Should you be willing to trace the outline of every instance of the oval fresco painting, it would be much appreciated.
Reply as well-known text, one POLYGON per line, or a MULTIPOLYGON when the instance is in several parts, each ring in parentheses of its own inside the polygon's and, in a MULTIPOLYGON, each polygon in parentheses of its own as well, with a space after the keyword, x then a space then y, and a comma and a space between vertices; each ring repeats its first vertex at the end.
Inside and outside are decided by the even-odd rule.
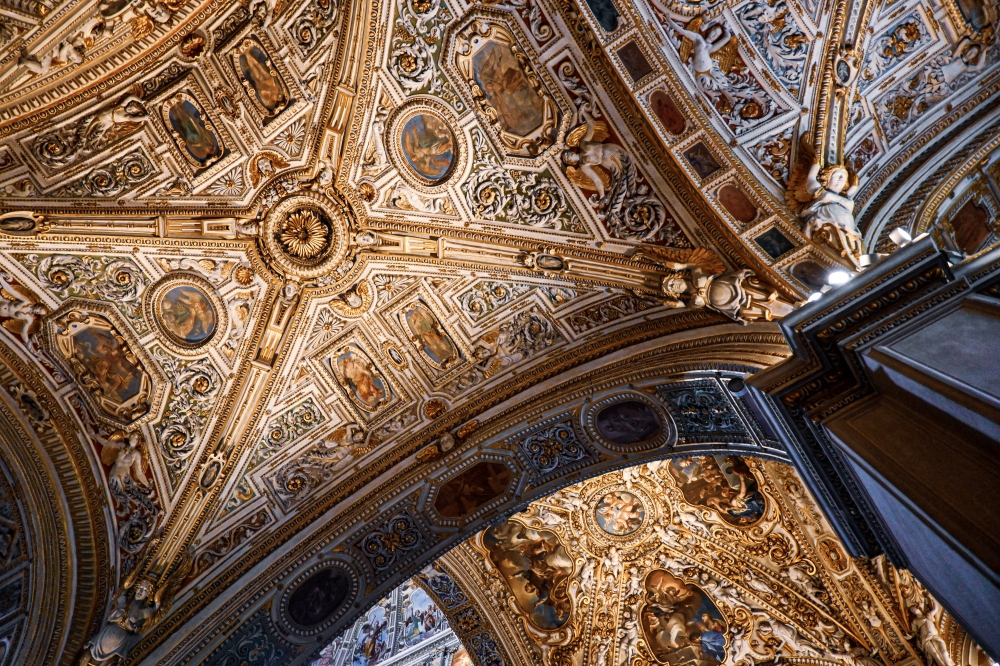
POLYGON ((496 112, 498 121, 505 130, 522 137, 530 135, 542 125, 545 115, 545 102, 528 80, 522 67, 509 44, 489 41, 473 56, 473 75, 476 83, 483 93, 488 104, 496 112))
POLYGON ((595 518, 601 529, 610 534, 617 536, 623 536, 635 532, 641 525, 645 516, 645 510, 642 501, 631 493, 624 491, 614 491, 604 496, 599 502, 595 510, 595 518))
POLYGON ((301 583, 290 596, 287 608, 290 618, 297 624, 303 627, 311 627, 321 623, 332 615, 342 605, 350 590, 350 582, 346 573, 338 568, 332 567, 317 572, 301 583))
POLYGON ((416 343, 426 359, 438 368, 443 369, 459 358, 459 351, 453 340, 444 330, 434 313, 423 303, 415 302, 406 308, 401 315, 411 335, 411 340, 416 343))
POLYGON ((544 631, 556 630, 563 626, 570 617, 572 609, 568 589, 569 583, 574 571, 574 562, 556 534, 548 530, 537 530, 527 527, 514 519, 491 527, 483 534, 482 539, 492 561, 511 590, 518 607, 535 627, 544 631))
POLYGON ((728 625, 718 608, 707 594, 696 585, 685 583, 666 570, 654 570, 647 575, 644 584, 644 601, 640 615, 642 634, 658 662, 674 665, 681 664, 697 664, 701 666, 717 666, 726 660, 726 633, 728 625))
POLYGON ((742 526, 753 524, 763 516, 766 508, 765 499, 759 490, 757 480, 745 461, 740 456, 697 456, 671 459, 668 468, 688 503, 716 510, 725 521, 733 525, 742 526))
POLYGON ((331 361, 338 379, 347 391, 354 402, 365 411, 374 412, 384 403, 388 401, 390 396, 390 391, 388 383, 368 355, 355 345, 347 345, 339 350, 331 361))
POLYGON ((209 297, 200 288, 190 285, 179 285, 165 290, 159 298, 157 314, 162 327, 175 341, 188 346, 197 346, 205 343, 214 335, 217 325, 217 313, 209 297))
POLYGON ((223 157, 223 146, 212 125, 201 107, 193 97, 184 93, 177 93, 164 107, 164 115, 176 144, 181 151, 194 166, 201 168, 209 166, 223 157))
POLYGON ((601 435, 615 444, 624 445, 634 444, 652 439, 659 435, 662 428, 659 417, 653 409, 643 402, 636 400, 625 400, 608 406, 601 410, 594 419, 594 424, 601 435))
POLYGON ((420 112, 407 119, 403 125, 399 137, 400 149, 409 167, 422 179, 431 184, 438 184, 448 177, 456 161, 455 137, 445 121, 436 115, 426 112, 420 112))
POLYGON ((496 462, 481 462, 445 483, 439 491, 433 507, 445 518, 461 518, 471 514, 481 507, 503 494, 508 488, 513 477, 509 469, 503 464, 496 462))
POLYGON ((286 87, 268 55, 257 41, 247 39, 241 45, 234 58, 245 88, 252 101, 268 116, 275 116, 286 107, 289 101, 286 87))

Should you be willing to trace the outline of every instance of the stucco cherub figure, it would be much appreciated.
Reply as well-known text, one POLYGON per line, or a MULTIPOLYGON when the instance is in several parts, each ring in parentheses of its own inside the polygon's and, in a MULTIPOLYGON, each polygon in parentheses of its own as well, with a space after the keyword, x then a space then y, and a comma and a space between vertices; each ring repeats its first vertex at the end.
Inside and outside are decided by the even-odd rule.
POLYGON ((854 195, 859 188, 858 179, 844 165, 836 164, 823 167, 811 147, 804 139, 800 145, 800 158, 790 177, 786 197, 788 205, 798 213, 803 223, 803 232, 806 237, 829 245, 840 251, 842 257, 856 260, 863 252, 863 244, 854 217, 854 195))
POLYGON ((709 308, 743 324, 756 319, 770 320, 786 315, 792 310, 792 306, 779 299, 777 292, 768 289, 755 280, 755 274, 748 269, 728 270, 716 253, 708 248, 681 249, 644 246, 638 254, 671 270, 660 282, 666 305, 679 308, 709 308))
POLYGON ((854 195, 858 190, 858 178, 842 164, 823 166, 804 135, 799 145, 799 158, 788 180, 788 188, 785 193, 785 200, 792 209, 798 213, 804 224, 802 230, 807 238, 812 238, 823 230, 841 232, 860 244, 861 234, 854 220, 854 195))
POLYGON ((40 303, 31 291, 14 283, 6 274, 0 272, 0 318, 4 318, 2 326, 20 338, 27 348, 33 348, 31 337, 41 328, 42 319, 49 310, 44 304, 40 303))
POLYGON ((148 581, 144 580, 136 584, 130 596, 128 588, 123 590, 116 601, 115 606, 98 632, 87 644, 78 666, 108 666, 126 658, 134 637, 144 626, 149 619, 155 616, 159 607, 159 599, 152 598, 152 586, 148 581))
POLYGON ((684 63, 691 57, 691 66, 696 83, 703 93, 714 91, 721 92, 728 97, 729 81, 726 74, 734 65, 737 54, 737 43, 729 29, 723 24, 712 24, 705 36, 701 35, 700 30, 703 20, 700 16, 689 22, 685 29, 667 15, 667 21, 670 26, 682 39, 679 56, 684 63))
POLYGON ((937 619, 941 616, 942 609, 939 603, 932 597, 928 596, 930 603, 930 608, 925 610, 922 604, 911 606, 910 611, 913 616, 911 625, 917 634, 917 639, 929 666, 954 666, 949 654, 946 643, 940 634, 937 624, 937 619))
POLYGON ((112 465, 109 474, 109 483, 116 483, 120 487, 125 487, 131 482, 136 482, 144 488, 149 486, 150 482, 146 475, 146 464, 142 451, 142 442, 141 435, 137 430, 127 434, 122 431, 116 431, 106 438, 95 433, 94 438, 102 444, 101 459, 106 465, 112 465))
POLYGON ((103 18, 99 15, 93 17, 77 32, 69 36, 42 53, 30 54, 22 51, 17 63, 35 75, 46 76, 54 67, 82 63, 88 50, 103 37, 110 35, 111 29, 103 18))
POLYGON ((172 601, 182 582, 190 572, 194 561, 194 549, 182 551, 180 561, 155 590, 151 582, 145 579, 135 582, 136 572, 127 580, 101 628, 86 644, 78 666, 110 666, 123 663, 139 634, 151 624, 158 622, 169 612, 172 601))
POLYGON ((739 321, 743 305, 749 305, 749 300, 741 288, 742 281, 750 271, 746 270, 727 272, 725 265, 714 251, 705 248, 689 249, 673 249, 648 246, 641 250, 642 255, 673 271, 662 278, 661 287, 669 305, 674 307, 709 308, 719 311, 739 321))
POLYGON ((630 164, 630 158, 623 148, 615 144, 603 142, 609 135, 606 123, 601 120, 596 120, 590 113, 582 112, 581 115, 586 123, 575 128, 567 135, 566 144, 571 150, 562 151, 562 160, 567 166, 566 172, 569 180, 581 188, 597 191, 597 202, 603 202, 608 191, 612 190, 613 186, 630 164))

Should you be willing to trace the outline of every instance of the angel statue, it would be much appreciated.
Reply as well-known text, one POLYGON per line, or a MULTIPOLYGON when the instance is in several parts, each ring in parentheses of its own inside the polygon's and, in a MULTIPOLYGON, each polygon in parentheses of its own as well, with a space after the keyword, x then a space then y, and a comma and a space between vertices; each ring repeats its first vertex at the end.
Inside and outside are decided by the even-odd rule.
POLYGON ((123 663, 134 643, 136 636, 150 624, 160 621, 169 611, 172 601, 182 582, 190 573, 194 559, 193 548, 182 552, 179 562, 167 575, 155 591, 151 582, 144 579, 135 584, 135 572, 126 582, 112 609, 101 628, 87 643, 77 666, 109 666, 123 663))
POLYGON ((804 223, 803 232, 807 238, 822 241, 840 251, 842 257, 851 259, 856 263, 864 252, 862 239, 854 218, 854 195, 859 187, 857 177, 843 165, 835 164, 823 168, 808 142, 802 139, 799 162, 791 175, 786 193, 786 202, 797 212, 804 223))
POLYGON ((4 319, 2 326, 12 333, 20 338, 27 348, 32 349, 31 337, 41 328, 42 319, 49 309, 43 304, 38 302, 34 294, 28 289, 15 283, 7 274, 0 272, 0 319, 4 319))
POLYGON ((117 599, 114 607, 101 628, 87 644, 78 666, 108 666, 126 658, 134 636, 140 631, 149 619, 156 615, 159 605, 159 598, 151 599, 152 587, 150 581, 142 580, 135 587, 129 601, 129 589, 124 589, 117 599))
POLYGON ((738 45, 728 28, 722 24, 715 24, 710 27, 706 36, 699 34, 703 19, 699 15, 688 23, 687 28, 683 28, 667 15, 667 22, 674 31, 683 38, 679 54, 682 62, 686 62, 690 56, 695 80, 702 92, 718 91, 729 97, 728 89, 731 86, 726 74, 735 64, 738 45))
POLYGON ((747 269, 729 271, 715 252, 707 248, 681 249, 645 246, 639 252, 645 257, 673 271, 662 278, 661 289, 667 298, 666 303, 672 307, 707 308, 725 315, 735 321, 746 324, 751 320, 762 319, 767 321, 784 316, 793 310, 791 305, 779 300, 777 292, 767 289, 754 278, 754 273, 747 269))
POLYGON ((123 489, 135 481, 144 488, 149 486, 149 481, 146 476, 146 463, 142 454, 140 433, 136 431, 127 434, 120 430, 113 433, 106 438, 94 433, 94 438, 102 444, 101 459, 104 464, 112 466, 109 475, 109 485, 116 485, 118 489, 123 489))
POLYGON ((566 145, 575 150, 565 150, 562 154, 562 160, 567 166, 566 172, 569 180, 581 188, 597 192, 597 202, 604 202, 606 194, 625 172, 633 170, 630 157, 621 146, 603 142, 610 135, 605 121, 597 120, 589 113, 581 111, 581 117, 587 121, 570 131, 566 139, 566 145))
POLYGON ((918 633, 918 642, 924 653, 926 662, 930 666, 954 666, 949 654, 946 643, 940 634, 937 624, 937 620, 942 611, 940 604, 933 597, 929 597, 931 604, 930 609, 925 611, 921 605, 915 605, 910 608, 913 619, 910 624, 918 633))

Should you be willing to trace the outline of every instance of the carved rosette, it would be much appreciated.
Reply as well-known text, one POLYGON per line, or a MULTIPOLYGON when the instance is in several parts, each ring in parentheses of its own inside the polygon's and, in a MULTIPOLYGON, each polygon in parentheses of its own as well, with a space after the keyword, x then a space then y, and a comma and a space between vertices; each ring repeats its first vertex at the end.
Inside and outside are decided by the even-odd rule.
POLYGON ((288 197, 280 202, 269 212, 262 225, 261 241, 272 267, 289 278, 309 279, 329 273, 346 258, 348 247, 347 243, 349 212, 344 205, 318 193, 307 192, 288 197))

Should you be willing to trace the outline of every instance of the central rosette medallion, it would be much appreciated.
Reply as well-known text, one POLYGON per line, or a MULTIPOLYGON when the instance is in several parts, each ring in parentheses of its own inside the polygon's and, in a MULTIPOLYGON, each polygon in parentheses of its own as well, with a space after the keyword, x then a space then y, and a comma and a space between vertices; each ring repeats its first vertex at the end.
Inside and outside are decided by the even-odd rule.
POLYGON ((287 198, 280 202, 268 213, 263 225, 261 238, 275 267, 287 276, 307 279, 327 274, 335 270, 346 259, 349 212, 344 205, 322 194, 314 192, 304 192, 287 198))

